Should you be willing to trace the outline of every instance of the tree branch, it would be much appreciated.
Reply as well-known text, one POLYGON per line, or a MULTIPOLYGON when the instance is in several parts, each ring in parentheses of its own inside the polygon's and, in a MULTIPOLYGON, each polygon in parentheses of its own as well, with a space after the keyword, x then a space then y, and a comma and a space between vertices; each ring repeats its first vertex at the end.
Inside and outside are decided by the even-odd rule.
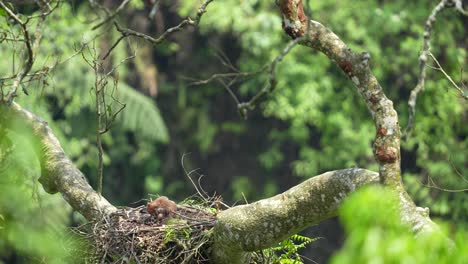
POLYGON ((86 180, 83 174, 73 163, 64 152, 58 140, 46 122, 32 113, 13 102, 10 107, 5 104, 0 104, 0 124, 6 124, 7 128, 17 133, 26 133, 30 134, 41 166, 41 176, 39 180, 46 192, 53 194, 60 192, 66 201, 71 205, 73 209, 82 214, 86 219, 91 220, 95 219, 104 214, 108 214, 117 210, 108 201, 93 190, 86 180))
POLYGON ((359 54, 354 53, 336 34, 318 22, 312 20, 307 24, 302 6, 302 0, 280 0, 279 4, 283 18, 283 30, 294 38, 300 38, 305 34, 309 34, 302 44, 324 53, 329 59, 337 64, 353 83, 364 100, 372 116, 376 129, 376 135, 373 147, 374 155, 379 165, 379 171, 380 181, 385 185, 390 187, 398 193, 400 199, 401 219, 403 223, 407 224, 415 231, 416 235, 426 231, 431 232, 438 230, 437 226, 428 217, 429 209, 418 208, 406 192, 402 184, 400 168, 400 130, 397 113, 394 108, 392 101, 387 98, 382 88, 370 69, 369 63, 370 55, 366 52, 359 54))
POLYGON ((200 6, 197 11, 195 18, 188 17, 180 22, 179 24, 164 31, 159 37, 155 38, 140 32, 135 31, 130 29, 121 27, 118 23, 114 21, 115 26, 117 31, 118 31, 122 34, 111 47, 103 57, 103 59, 106 59, 112 51, 121 41, 127 37, 131 36, 141 38, 155 45, 159 44, 165 40, 173 33, 181 30, 187 26, 198 26, 199 23, 209 4, 215 0, 205 0, 200 6))
MULTIPOLYGON (((217 222, 214 228, 213 257, 216 263, 248 263, 249 252, 257 251, 271 247, 310 226, 337 215, 337 210, 345 198, 351 193, 361 187, 372 184, 379 184, 379 176, 377 172, 356 168, 328 172, 313 177, 281 194, 251 204, 237 206, 219 213, 217 222)), ((410 227, 416 235, 428 232, 440 232, 439 228, 429 219, 429 208, 416 207, 407 194, 399 192, 400 203, 400 217, 402 222, 410 227)))
POLYGON ((129 0, 124 0, 117 8, 116 10, 109 15, 96 25, 91 28, 91 30, 95 30, 97 29, 111 20, 112 20, 116 17, 118 13, 124 9, 126 5, 131 1, 129 0))
POLYGON ((266 95, 271 93, 276 87, 277 82, 276 77, 276 67, 293 48, 304 39, 302 37, 295 39, 289 43, 273 61, 269 64, 268 69, 268 79, 266 83, 260 91, 252 97, 249 101, 245 102, 238 103, 238 110, 242 117, 247 118, 247 114, 248 110, 252 110, 266 95))
POLYGON ((214 228, 214 244, 213 253, 217 263, 243 263, 248 256, 248 252, 264 249, 275 245, 290 236, 314 224, 337 215, 337 209, 345 197, 356 189, 364 185, 379 183, 378 173, 363 169, 353 168, 328 172, 314 177, 298 185, 279 195, 250 204, 237 206, 221 212, 218 216, 218 221, 214 228))
POLYGON ((309 24, 309 30, 306 32, 308 26, 302 6, 302 0, 282 0, 279 2, 283 18, 283 27, 284 31, 294 38, 299 38, 307 34, 309 35, 300 44, 310 47, 323 53, 338 65, 353 83, 364 100, 373 118, 377 131, 373 147, 375 157, 380 166, 379 171, 382 183, 393 186, 399 190, 403 190, 400 174, 400 131, 397 113, 393 107, 393 103, 385 95, 382 88, 370 69, 369 64, 370 55, 366 52, 359 54, 354 53, 336 34, 318 22, 311 20, 309 24))

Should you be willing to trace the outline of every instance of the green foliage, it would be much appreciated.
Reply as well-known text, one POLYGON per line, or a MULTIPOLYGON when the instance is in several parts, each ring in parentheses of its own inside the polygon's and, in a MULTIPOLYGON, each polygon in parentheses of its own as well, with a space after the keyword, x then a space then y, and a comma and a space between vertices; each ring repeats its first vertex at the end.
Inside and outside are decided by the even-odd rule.
POLYGON ((185 241, 190 239, 191 230, 192 230, 190 226, 184 227, 176 226, 178 227, 171 227, 170 225, 166 226, 164 240, 164 244, 166 244, 170 242, 174 242, 181 241, 179 240, 185 241))
POLYGON ((144 5, 144 2, 141 0, 133 0, 135 1, 130 1, 130 6, 135 9, 143 9, 144 5))
POLYGON ((298 251, 305 248, 309 244, 317 240, 319 238, 311 238, 303 236, 296 234, 284 240, 274 247, 267 249, 263 251, 263 255, 267 256, 269 263, 280 264, 300 264, 304 263, 301 256, 298 251))
MULTIPOLYGON (((35 97, 40 97, 33 103, 38 104, 48 96, 52 96, 58 105, 68 117, 81 115, 85 110, 94 111, 95 100, 93 91, 94 73, 76 51, 79 47, 84 46, 84 54, 89 57, 89 51, 99 45, 99 41, 95 40, 97 33, 89 30, 89 26, 83 23, 87 10, 72 11, 68 4, 62 4, 59 12, 54 12, 51 18, 47 20, 44 29, 43 37, 40 48, 37 53, 34 71, 43 67, 54 67, 46 83, 50 83, 50 87, 35 86, 35 97), (49 54, 55 54, 52 59, 49 54)), ((123 128, 143 136, 147 139, 168 142, 168 134, 165 124, 155 103, 121 80, 117 88, 107 87, 108 95, 107 102, 112 102, 111 93, 127 106, 121 119, 123 128)), ((10 57, 12 50, 3 44, 0 49, 10 57)), ((1 64, 0 69, 3 73, 8 71, 9 64, 1 64)), ((115 53, 120 53, 118 48, 115 53)), ((113 82, 111 77, 109 83, 113 82)), ((33 99, 23 99, 28 101, 33 99)))
POLYGON ((145 189, 147 192, 148 193, 161 193, 163 189, 163 177, 159 176, 157 177, 147 176, 145 179, 145 189))
POLYGON ((315 241, 316 239, 303 236, 296 234, 285 240, 281 242, 279 246, 273 248, 273 250, 280 253, 280 254, 277 260, 276 259, 277 263, 292 264, 298 264, 303 263, 301 257, 297 251, 304 248, 309 244, 315 241))
POLYGON ((21 263, 75 263, 76 258, 83 254, 83 248, 74 235, 67 230, 71 208, 60 196, 47 195, 37 182, 37 178, 41 175, 38 161, 31 146, 31 137, 24 135, 11 133, 4 122, 0 127, 1 132, 0 143, 0 263, 13 263, 15 259, 21 263))
POLYGON ((331 263, 456 263, 464 263, 468 257, 467 234, 460 229, 454 238, 456 244, 456 248, 440 234, 436 232, 432 234, 424 235, 415 238, 409 227, 401 224, 398 207, 398 198, 395 193, 381 187, 369 187, 358 191, 346 200, 340 209, 339 215, 348 236, 344 246, 333 258, 331 263))

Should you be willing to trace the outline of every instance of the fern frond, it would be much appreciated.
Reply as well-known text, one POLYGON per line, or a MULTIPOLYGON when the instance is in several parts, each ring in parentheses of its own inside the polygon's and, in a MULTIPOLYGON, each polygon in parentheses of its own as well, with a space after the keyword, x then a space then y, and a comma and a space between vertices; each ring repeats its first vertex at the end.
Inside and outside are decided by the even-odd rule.
POLYGON ((123 83, 119 83, 119 86, 116 92, 116 96, 118 100, 126 105, 126 109, 122 113, 122 124, 123 128, 139 134, 144 137, 161 142, 166 143, 169 141, 169 135, 164 121, 155 103, 150 98, 146 97, 129 86, 123 83))

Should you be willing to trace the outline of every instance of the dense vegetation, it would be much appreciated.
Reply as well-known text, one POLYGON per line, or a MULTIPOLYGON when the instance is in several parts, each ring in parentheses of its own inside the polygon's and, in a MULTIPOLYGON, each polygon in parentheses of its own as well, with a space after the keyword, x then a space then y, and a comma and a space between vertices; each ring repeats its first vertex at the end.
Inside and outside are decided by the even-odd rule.
MULTIPOLYGON (((208 193, 221 195, 227 204, 258 200, 284 190, 307 178, 329 170, 354 166, 377 170, 371 147, 375 129, 366 108, 348 80, 325 56, 297 46, 279 65, 277 89, 245 120, 240 117, 235 102, 218 81, 194 86, 193 81, 205 79, 216 73, 232 71, 223 61, 244 72, 257 71, 279 54, 289 40, 283 32, 275 1, 257 0, 242 1, 227 0, 211 4, 197 29, 182 30, 161 45, 153 47, 142 41, 133 39, 113 50, 111 60, 115 66, 135 51, 135 58, 119 66, 113 78, 118 79, 117 97, 126 107, 109 133, 103 135, 104 157, 104 193, 114 204, 133 205, 152 194, 161 194, 180 201, 196 192, 185 174, 199 167, 191 176, 196 179, 202 176, 201 184, 208 193)), ((21 94, 16 101, 47 120, 58 136, 67 153, 96 187, 97 164, 95 99, 92 90, 95 73, 81 55, 72 56, 82 44, 89 46, 82 54, 91 58, 94 46, 98 51, 108 49, 120 34, 110 25, 91 31, 99 16, 84 0, 61 4, 46 22, 34 69, 55 65, 44 78, 27 84, 28 96, 21 94)), ((465 191, 453 192, 439 189, 459 190, 468 188, 466 150, 468 146, 468 110, 466 102, 455 93, 446 79, 437 71, 429 69, 426 88, 418 100, 415 128, 407 140, 402 143, 402 169, 405 186, 418 205, 431 208, 431 215, 444 222, 452 234, 465 228, 468 211, 465 191)), ((374 72, 398 111, 403 128, 407 122, 409 93, 417 83, 418 61, 424 24, 435 1, 311 1, 312 17, 331 28, 357 51, 369 51, 374 72)), ((78 225, 80 221, 59 197, 45 196, 37 184, 38 170, 28 148, 12 135, 2 135, 0 153, 0 261, 10 262, 22 255, 38 258, 58 254, 61 243, 54 237, 67 225, 78 225), (42 231, 47 232, 47 247, 37 247, 43 243, 42 231)), ((461 70, 467 65, 466 18, 448 10, 441 14, 435 26, 432 42, 432 52, 455 80, 467 81, 461 70)), ((150 8, 141 1, 133 1, 121 16, 121 24, 155 36, 197 9, 198 0, 163 1, 154 20, 147 19, 150 8)), ((351 205, 344 208, 342 220, 347 231, 356 229, 355 240, 347 241, 343 251, 333 258, 334 263, 345 263, 342 258, 359 257, 367 263, 366 256, 353 256, 353 249, 372 234, 382 243, 379 229, 364 229, 373 225, 365 221, 357 223, 348 210, 355 211, 351 205)), ((19 55, 18 48, 4 40, 0 46, 0 77, 9 76, 19 55)), ((255 75, 231 87, 238 98, 247 99, 258 91, 266 81, 267 75, 255 75)), ((405 248, 396 252, 398 258, 412 248, 409 237, 396 237, 398 233, 390 233, 393 242, 405 248)), ((0 30, 20 31, 19 27, 0 12, 0 30)), ((14 6, 26 15, 37 11, 31 5, 14 6)), ((368 193, 368 197, 359 197, 369 205, 377 198, 368 193)), ((107 1, 110 8, 116 8, 118 4, 107 1)), ((434 249, 426 239, 428 251, 434 249)), ((444 261, 459 261, 449 256, 444 261)), ((378 250, 367 254, 382 255, 378 250)), ((398 232, 403 227, 391 226, 398 232)))

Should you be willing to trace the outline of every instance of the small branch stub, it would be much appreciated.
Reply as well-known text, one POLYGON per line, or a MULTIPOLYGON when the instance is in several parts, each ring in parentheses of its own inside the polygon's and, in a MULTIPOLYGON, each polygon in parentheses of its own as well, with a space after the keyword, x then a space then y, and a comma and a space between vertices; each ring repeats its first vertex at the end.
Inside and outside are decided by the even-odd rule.
POLYGON ((303 9, 302 0, 284 0, 279 2, 279 4, 282 16, 282 28, 291 38, 295 39, 304 35, 307 27, 307 18, 305 14, 303 9))

